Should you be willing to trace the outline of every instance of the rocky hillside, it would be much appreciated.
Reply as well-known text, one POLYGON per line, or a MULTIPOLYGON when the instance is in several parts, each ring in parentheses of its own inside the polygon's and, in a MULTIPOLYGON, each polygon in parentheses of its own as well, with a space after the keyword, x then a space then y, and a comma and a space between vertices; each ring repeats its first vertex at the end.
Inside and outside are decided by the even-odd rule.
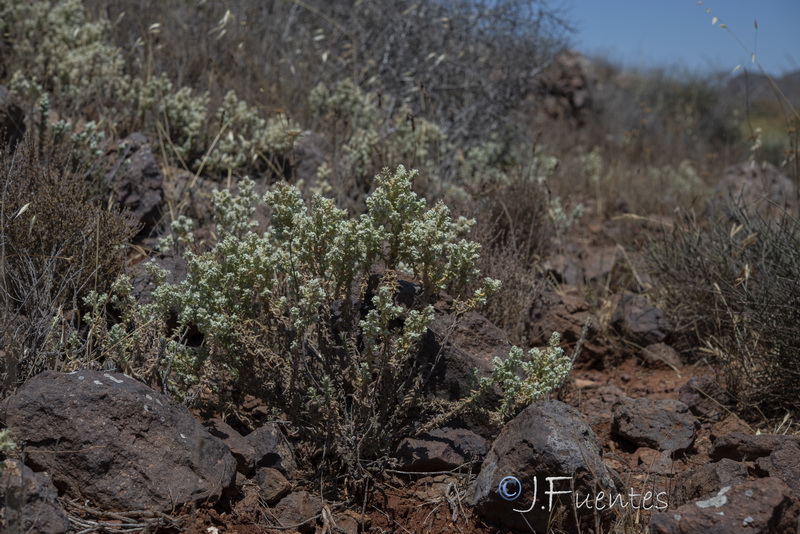
MULTIPOLYGON (((629 72, 567 50, 568 26, 558 13, 520 0, 376 3, 317 0, 302 2, 15 2, 0 0, 0 523, 4 532, 81 533, 644 532, 797 532, 800 528, 800 439, 797 426, 800 356, 796 327, 800 316, 800 243, 796 101, 764 93, 746 114, 739 76, 727 82, 652 72, 629 72)), ((748 77, 748 96, 755 99, 764 80, 748 77)), ((793 76, 772 80, 794 96, 793 76)))

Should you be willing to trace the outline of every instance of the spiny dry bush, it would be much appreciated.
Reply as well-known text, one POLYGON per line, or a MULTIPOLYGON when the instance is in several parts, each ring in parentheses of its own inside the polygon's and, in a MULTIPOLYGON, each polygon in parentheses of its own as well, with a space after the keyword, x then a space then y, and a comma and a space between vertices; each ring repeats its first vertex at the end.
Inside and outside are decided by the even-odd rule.
POLYGON ((181 85, 218 92, 216 99, 230 89, 241 89, 243 98, 293 110, 302 123, 311 124, 310 115, 303 115, 305 95, 321 82, 330 87, 348 77, 363 89, 381 94, 383 105, 394 111, 406 105, 414 115, 440 124, 450 139, 481 138, 508 125, 509 113, 535 89, 535 81, 564 42, 567 26, 554 8, 538 0, 467 0, 364 2, 351 0, 267 1, 255 3, 238 0, 216 3, 149 2, 104 2, 99 0, 89 3, 95 11, 106 13, 113 20, 123 15, 136 23, 121 25, 116 37, 118 45, 131 53, 134 61, 160 72, 167 72, 181 85))
POLYGON ((678 330, 689 333, 691 342, 716 358, 726 373, 728 386, 745 409, 757 409, 767 416, 783 416, 787 411, 796 412, 800 386, 800 340, 796 334, 800 318, 800 221, 785 213, 777 219, 768 220, 738 208, 731 208, 730 218, 709 221, 686 212, 674 219, 674 226, 649 246, 649 260, 659 281, 663 285, 669 309, 678 323, 678 330))
POLYGON ((57 369, 65 363, 67 339, 80 325, 81 299, 91 290, 106 291, 123 269, 126 245, 135 233, 135 225, 129 217, 117 211, 106 209, 94 202, 88 186, 81 173, 72 169, 68 150, 40 149, 36 137, 29 133, 15 151, 4 151, 0 156, 0 303, 2 315, 0 337, 6 358, 2 363, 6 389, 44 369, 57 369))

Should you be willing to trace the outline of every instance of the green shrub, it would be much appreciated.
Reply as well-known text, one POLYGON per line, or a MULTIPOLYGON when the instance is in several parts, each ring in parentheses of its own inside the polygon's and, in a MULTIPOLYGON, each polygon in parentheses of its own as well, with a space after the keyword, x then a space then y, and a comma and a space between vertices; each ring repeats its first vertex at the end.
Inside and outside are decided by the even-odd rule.
MULTIPOLYGON (((452 293, 458 314, 483 304, 499 284, 490 278, 478 283, 479 245, 464 238, 471 224, 465 218, 453 219, 447 207, 440 203, 430 208, 411 190, 414 173, 400 166, 395 173, 385 171, 375 178, 376 189, 367 199, 366 213, 352 218, 323 196, 315 195, 308 207, 296 188, 284 185, 266 194, 262 200, 272 208, 271 225, 259 233, 251 220, 257 200, 251 180, 241 181, 237 197, 226 191, 215 192, 218 243, 205 253, 185 252, 189 271, 183 283, 161 285, 154 294, 162 310, 176 309, 181 328, 197 328, 204 336, 204 346, 195 352, 195 360, 180 370, 190 376, 179 384, 195 382, 200 375, 217 376, 220 370, 231 373, 239 387, 264 397, 270 406, 286 415, 304 439, 350 476, 360 478, 362 459, 380 457, 410 426, 410 417, 420 409, 425 385, 433 371, 434 361, 422 357, 420 343, 434 317, 433 303, 444 289, 452 293), (406 296, 401 298, 399 272, 411 273, 420 284, 404 284, 406 296)), ((497 385, 508 394, 501 413, 508 416, 521 403, 545 394, 564 377, 565 361, 556 352, 557 337, 546 358, 534 350, 526 364, 521 352, 513 352, 506 366, 498 362, 498 375, 487 379, 467 402, 471 402, 497 385)), ((190 241, 182 222, 183 243, 190 241)))
MULTIPOLYGON (((50 108, 61 116, 54 127, 59 133, 72 128, 72 124, 89 120, 96 131, 100 123, 114 135, 126 135, 135 129, 148 129, 162 138, 166 156, 185 168, 217 175, 244 170, 275 169, 274 160, 290 151, 300 131, 296 124, 282 113, 267 119, 238 98, 234 91, 229 91, 218 105, 214 105, 209 94, 189 87, 176 88, 166 73, 154 73, 125 64, 123 51, 112 42, 113 24, 104 18, 91 19, 80 0, 53 3, 47 0, 24 3, 0 0, 0 18, 3 34, 12 44, 7 67, 12 74, 11 91, 30 105, 47 95, 50 108)), ((44 114, 41 126, 46 126, 49 117, 44 114)))
POLYGON ((0 430, 0 455, 5 455, 11 451, 15 448, 15 444, 11 438, 11 433, 9 429, 0 430))
POLYGON ((92 107, 98 115, 125 91, 124 60, 120 50, 110 42, 111 24, 104 19, 90 20, 79 0, 70 0, 55 3, 48 1, 20 2, 0 0, 0 28, 4 37, 12 43, 11 52, 7 67, 12 74, 11 90, 28 102, 35 102, 44 93, 49 93, 63 113, 74 117, 92 107))

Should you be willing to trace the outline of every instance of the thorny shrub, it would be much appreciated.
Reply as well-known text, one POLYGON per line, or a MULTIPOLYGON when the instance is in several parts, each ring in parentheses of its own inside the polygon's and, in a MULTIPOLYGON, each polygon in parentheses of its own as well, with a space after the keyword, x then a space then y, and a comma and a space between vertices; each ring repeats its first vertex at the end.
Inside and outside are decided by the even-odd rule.
MULTIPOLYGON (((568 26, 555 6, 540 0, 452 0, 445 2, 417 2, 410 0, 377 3, 346 0, 307 0, 302 2, 234 0, 188 4, 178 1, 89 0, 86 5, 115 19, 123 13, 140 24, 121 24, 115 35, 118 45, 126 50, 132 63, 150 64, 153 69, 200 91, 210 90, 215 100, 231 89, 237 89, 248 102, 267 100, 268 105, 300 111, 306 109, 304 99, 320 82, 330 88, 349 77, 360 87, 382 95, 383 106, 392 114, 405 105, 418 118, 424 118, 443 127, 449 141, 466 138, 483 139, 489 134, 506 132, 514 111, 536 88, 536 82, 556 53, 564 46, 568 26), (141 34, 150 27, 147 37, 141 34)), ((297 115, 304 124, 312 122, 310 116, 297 115)))

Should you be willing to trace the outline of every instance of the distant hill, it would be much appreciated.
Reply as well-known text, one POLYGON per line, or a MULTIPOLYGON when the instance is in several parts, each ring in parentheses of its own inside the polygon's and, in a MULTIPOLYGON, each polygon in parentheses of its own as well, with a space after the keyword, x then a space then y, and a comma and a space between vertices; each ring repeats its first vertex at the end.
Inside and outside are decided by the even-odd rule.
MULTIPOLYGON (((732 78, 727 85, 728 90, 733 98, 742 102, 747 98, 751 104, 767 99, 775 99, 775 92, 767 76, 759 73, 745 71, 732 78)), ((795 108, 800 108, 800 69, 786 74, 773 80, 778 87, 795 108)))

